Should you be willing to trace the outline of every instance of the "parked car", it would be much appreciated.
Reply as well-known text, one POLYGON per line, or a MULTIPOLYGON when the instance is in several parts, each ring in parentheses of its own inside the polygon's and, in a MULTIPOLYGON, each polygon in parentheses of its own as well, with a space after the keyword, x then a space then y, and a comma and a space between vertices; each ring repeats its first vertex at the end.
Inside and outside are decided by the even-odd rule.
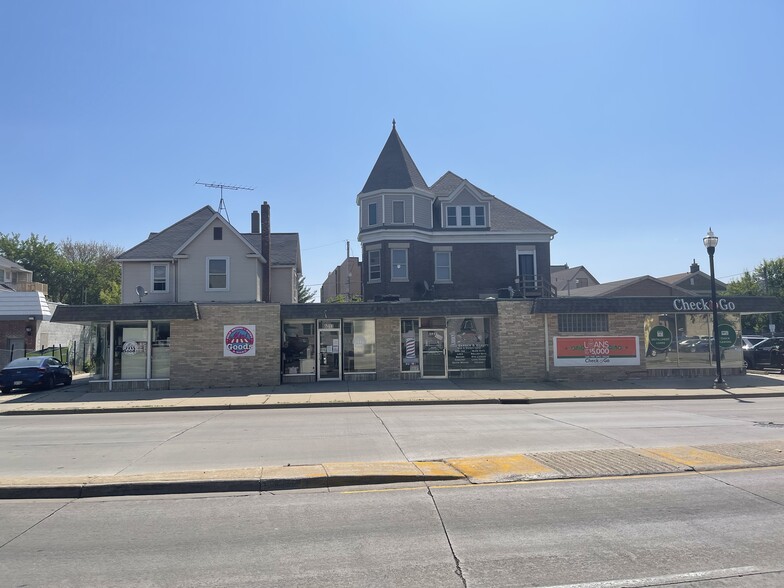
POLYGON ((688 352, 692 353, 699 352, 708 352, 713 342, 713 338, 703 337, 695 337, 691 338, 686 338, 679 343, 679 352, 688 352))
POLYGON ((69 367, 53 357, 41 356, 20 358, 12 361, 0 371, 0 389, 1 393, 7 393, 15 389, 27 389, 31 388, 50 389, 59 384, 70 385, 72 381, 72 372, 69 367))
POLYGON ((742 347, 745 351, 745 349, 749 349, 759 342, 764 341, 767 337, 759 335, 744 335, 740 338, 742 338, 742 347))
POLYGON ((747 369, 753 369, 769 367, 782 367, 782 357, 784 357, 784 338, 775 337, 773 338, 767 338, 748 349, 743 349, 744 357, 744 363, 747 369))

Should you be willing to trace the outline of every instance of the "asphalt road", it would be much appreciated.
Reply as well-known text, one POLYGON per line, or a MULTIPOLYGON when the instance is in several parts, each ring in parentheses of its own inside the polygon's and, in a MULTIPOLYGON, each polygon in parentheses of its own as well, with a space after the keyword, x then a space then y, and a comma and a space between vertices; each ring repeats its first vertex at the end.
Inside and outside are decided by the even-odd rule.
POLYGON ((505 405, 347 407, 267 410, 116 413, 0 417, 0 472, 4 477, 21 476, 109 475, 337 462, 405 461, 566 450, 646 447, 776 440, 784 438, 784 398, 729 399, 697 400, 505 405))
POLYGON ((400 488, 338 492, 294 492, 240 496, 159 497, 154 499, 86 499, 75 501, 7 501, 0 503, 0 582, 4 586, 427 586, 472 587, 578 585, 587 588, 617 588, 621 586, 756 587, 784 585, 784 468, 766 470, 598 480, 400 488))

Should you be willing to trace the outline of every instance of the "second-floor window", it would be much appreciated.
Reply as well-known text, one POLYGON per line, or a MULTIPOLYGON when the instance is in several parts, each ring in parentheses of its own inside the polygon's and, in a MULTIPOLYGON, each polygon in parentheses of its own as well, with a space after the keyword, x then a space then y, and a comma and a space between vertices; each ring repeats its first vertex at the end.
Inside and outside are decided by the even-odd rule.
POLYGON ((405 223, 405 205, 404 201, 393 201, 393 223, 400 224, 405 223))
POLYGON ((168 282, 169 267, 168 264, 153 264, 152 269, 152 292, 165 293, 169 291, 168 282))
POLYGON ((212 258, 207 258, 207 290, 228 290, 229 280, 229 257, 214 257, 212 258))
POLYGON ((377 207, 377 203, 370 203, 368 206, 368 225, 374 225, 378 224, 377 207))
POLYGON ((486 210, 484 206, 446 206, 446 227, 482 227, 486 226, 486 210))
POLYGON ((404 281, 408 279, 408 249, 390 249, 391 257, 391 279, 393 280, 404 281))
POLYGON ((451 282, 451 252, 447 251, 435 251, 435 282, 451 282))
POLYGON ((381 273, 380 250, 372 250, 367 252, 368 258, 368 281, 372 282, 381 281, 381 273))

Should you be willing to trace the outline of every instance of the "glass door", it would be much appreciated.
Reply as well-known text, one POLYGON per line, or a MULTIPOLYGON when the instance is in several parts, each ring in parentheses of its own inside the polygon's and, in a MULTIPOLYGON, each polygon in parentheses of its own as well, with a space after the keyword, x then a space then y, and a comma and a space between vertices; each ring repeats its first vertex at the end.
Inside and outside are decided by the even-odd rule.
POLYGON ((446 350, 446 329, 420 329, 420 336, 421 364, 421 374, 423 378, 447 378, 446 350))
POLYGON ((318 334, 319 362, 318 363, 318 380, 341 380, 341 357, 340 328, 331 328, 329 329, 319 329, 318 334))

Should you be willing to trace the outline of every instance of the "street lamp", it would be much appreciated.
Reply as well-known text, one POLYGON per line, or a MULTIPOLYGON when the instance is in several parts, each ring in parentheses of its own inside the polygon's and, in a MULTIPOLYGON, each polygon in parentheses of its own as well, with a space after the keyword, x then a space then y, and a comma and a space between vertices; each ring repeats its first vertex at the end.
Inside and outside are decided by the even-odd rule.
POLYGON ((714 267, 714 255, 718 240, 710 227, 708 233, 703 239, 704 244, 708 252, 710 265, 711 293, 711 304, 713 320, 714 351, 716 355, 716 378, 714 382, 713 388, 720 389, 726 389, 727 385, 722 378, 721 365, 721 357, 719 339, 719 333, 717 305, 716 285, 714 267))

